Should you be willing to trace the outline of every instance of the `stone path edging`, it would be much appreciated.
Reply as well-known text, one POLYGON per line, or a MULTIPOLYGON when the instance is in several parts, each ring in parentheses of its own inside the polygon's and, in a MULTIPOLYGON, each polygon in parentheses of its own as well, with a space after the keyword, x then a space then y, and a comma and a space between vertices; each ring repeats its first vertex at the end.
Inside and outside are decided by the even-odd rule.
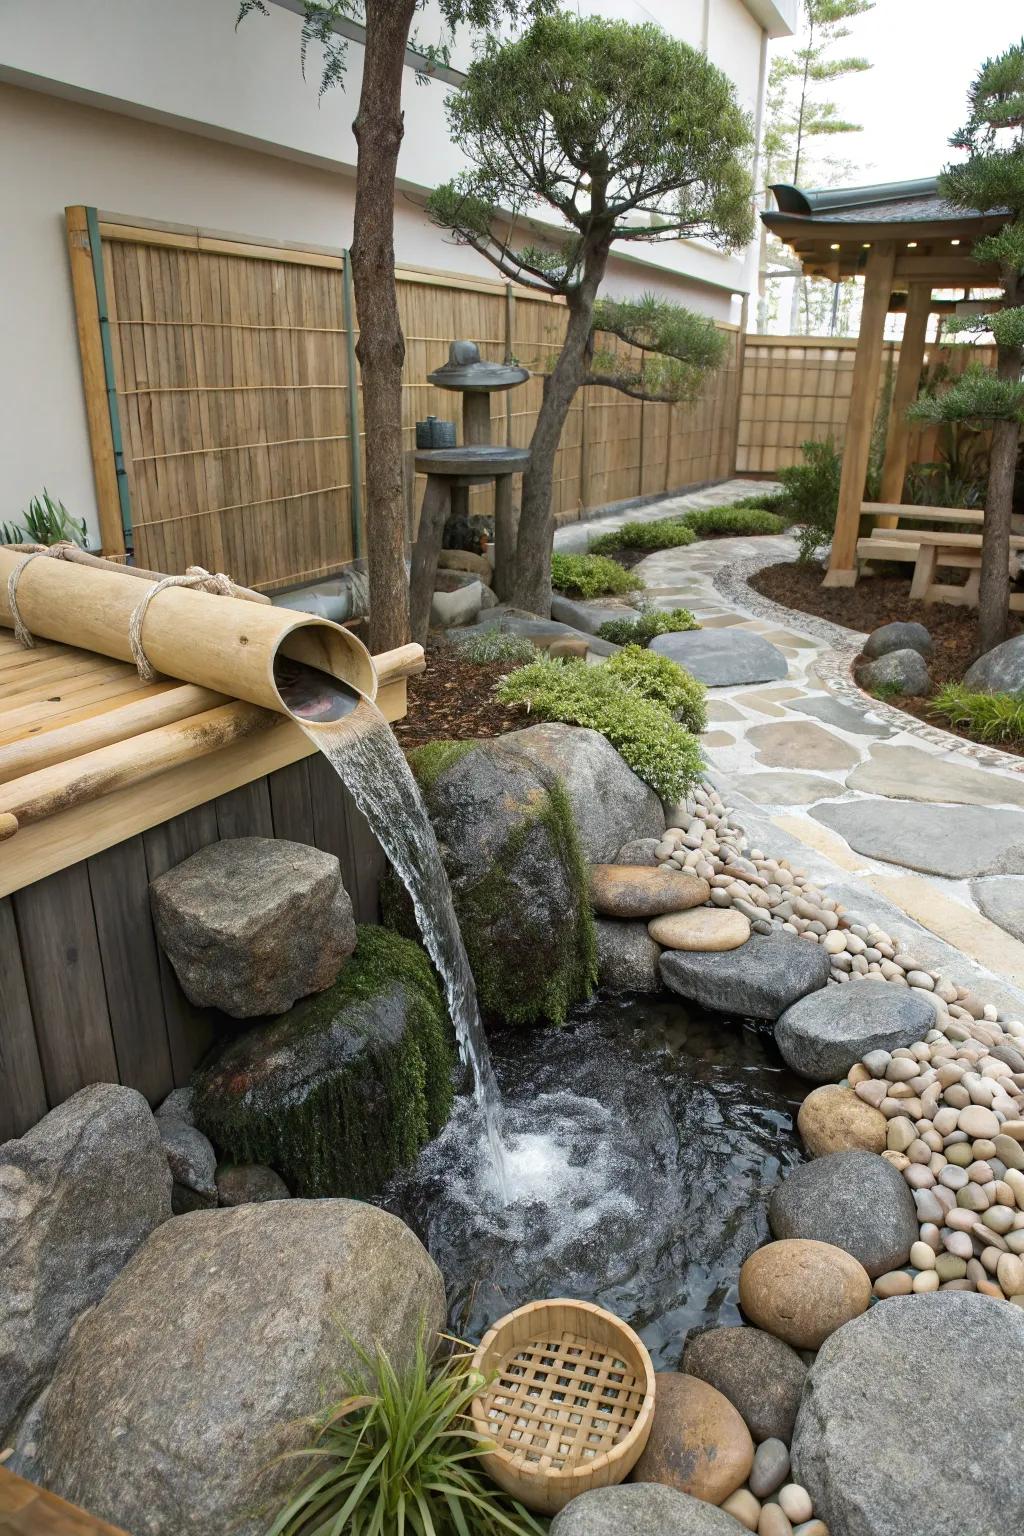
POLYGON ((1024 774, 1024 759, 983 744, 968 741, 918 718, 864 692, 853 678, 853 664, 860 651, 860 634, 830 621, 778 603, 760 593, 749 584, 749 577, 777 562, 774 551, 723 568, 712 577, 714 587, 732 602, 738 603, 760 618, 797 628, 829 644, 833 648, 818 658, 814 668, 827 690, 863 714, 870 713, 898 730, 917 737, 947 752, 961 755, 982 766, 1020 775, 1024 774))

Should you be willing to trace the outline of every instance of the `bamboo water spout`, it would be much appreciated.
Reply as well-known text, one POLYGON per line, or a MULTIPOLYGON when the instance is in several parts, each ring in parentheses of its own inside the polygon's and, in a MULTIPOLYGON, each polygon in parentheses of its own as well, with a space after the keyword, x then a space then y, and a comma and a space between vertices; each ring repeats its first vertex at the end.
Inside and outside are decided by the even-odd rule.
MULTIPOLYGON (((370 652, 349 631, 329 621, 266 604, 238 600, 180 586, 165 589, 152 600, 145 616, 141 643, 152 666, 161 674, 281 713, 286 713, 274 679, 275 662, 282 656, 329 673, 368 698, 376 697, 377 678, 370 652)), ((122 573, 54 559, 34 558, 17 579, 17 608, 30 633, 125 661, 133 660, 129 635, 141 583, 125 579, 122 573)), ((27 556, 0 546, 0 625, 15 627, 8 584, 27 556)))

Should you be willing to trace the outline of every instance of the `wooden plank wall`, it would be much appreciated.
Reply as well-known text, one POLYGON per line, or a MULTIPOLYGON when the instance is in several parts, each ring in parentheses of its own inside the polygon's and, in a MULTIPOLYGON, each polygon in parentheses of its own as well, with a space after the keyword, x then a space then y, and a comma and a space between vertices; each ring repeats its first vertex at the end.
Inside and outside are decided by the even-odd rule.
MULTIPOLYGON (((809 439, 832 437, 840 445, 845 436, 857 339, 839 339, 748 335, 744 341, 736 436, 735 468, 738 473, 769 474, 780 468, 800 462, 800 445, 809 439)), ((994 349, 961 345, 931 346, 926 350, 925 363, 930 370, 939 364, 958 375, 970 361, 993 362, 994 349)), ((910 435, 908 463, 934 461, 937 451, 936 429, 916 429, 910 435)), ((898 343, 886 343, 883 360, 881 390, 890 364, 894 371, 899 357, 898 343)))
MULTIPOLYGON (((144 226, 100 216, 103 288, 137 563, 173 573, 196 563, 268 592, 335 574, 354 559, 353 474, 364 466, 361 387, 356 369, 354 402, 350 401, 349 338, 344 319, 344 255, 144 226), (350 412, 354 406, 358 428, 354 456, 350 412)), ((730 359, 694 406, 645 405, 607 388, 581 390, 564 428, 555 471, 555 516, 561 524, 610 503, 731 475, 738 397, 739 334, 730 329, 730 359)), ((488 361, 513 357, 532 372, 526 385, 493 399, 493 441, 523 446, 530 441, 547 373, 565 334, 562 301, 497 281, 400 267, 399 304, 408 347, 403 394, 403 442, 414 447, 415 423, 430 414, 459 421, 461 398, 428 385, 427 375, 446 361, 451 339, 474 338, 488 361)), ((106 397, 91 414, 108 429, 93 451, 101 457, 111 454, 106 397)), ((473 488, 470 509, 486 514, 493 508, 493 487, 473 488)), ((410 533, 414 533, 424 480, 417 476, 410 492, 410 533)), ((72 256, 83 255, 75 220, 85 209, 67 210, 72 256)), ((96 327, 95 306, 78 305, 79 327, 96 327)), ((120 509, 109 506, 103 527, 119 529, 120 509)), ((85 386, 93 397, 100 386, 91 374, 85 386)))
POLYGON ((154 1105, 189 1076, 210 1045, 219 1014, 189 1004, 157 942, 150 915, 149 882, 205 845, 229 836, 275 836, 313 845, 337 855, 358 922, 376 922, 378 884, 384 858, 363 817, 328 763, 319 755, 301 760, 0 899, 0 1141, 21 1134, 51 1108, 92 1081, 118 1081, 139 1089, 154 1105))

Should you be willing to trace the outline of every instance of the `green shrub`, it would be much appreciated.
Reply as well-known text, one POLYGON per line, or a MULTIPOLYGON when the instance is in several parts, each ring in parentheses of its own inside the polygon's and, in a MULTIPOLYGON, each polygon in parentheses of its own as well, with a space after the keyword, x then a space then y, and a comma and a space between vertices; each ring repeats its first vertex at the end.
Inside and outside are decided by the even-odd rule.
POLYGON ((590 542, 589 549, 596 554, 609 554, 627 549, 652 551, 689 545, 694 542, 696 536, 688 523, 681 518, 675 517, 645 522, 628 522, 618 528, 597 536, 590 542))
POLYGON ((87 542, 86 520, 76 518, 44 488, 42 496, 33 498, 24 512, 21 524, 0 523, 0 544, 36 543, 50 546, 62 542, 72 542, 84 548, 87 542))
POLYGON ((665 705, 643 694, 636 682, 626 682, 605 664, 592 666, 580 662, 546 659, 514 671, 499 683, 495 694, 502 703, 527 705, 538 719, 559 721, 598 730, 615 747, 629 767, 664 799, 677 802, 704 771, 704 757, 693 735, 673 718, 665 705))
POLYGON ((1024 694, 997 693, 989 694, 972 692, 960 684, 948 684, 938 692, 932 702, 934 711, 951 723, 967 730, 978 740, 994 743, 1024 744, 1024 694))
POLYGON ((642 589, 644 584, 643 580, 614 561, 599 555, 554 553, 551 561, 552 583, 558 591, 586 598, 612 594, 622 594, 642 589))
POLYGON ((622 683, 647 699, 663 705, 678 721, 696 735, 705 730, 707 723, 706 687, 672 659, 637 645, 628 645, 605 663, 606 669, 622 683))
POLYGON ((729 506, 695 509, 687 515, 687 522, 699 538, 714 535, 749 536, 778 534, 784 532, 788 524, 788 519, 762 507, 743 504, 733 504, 729 506))
POLYGON ((607 621, 600 626, 598 633, 600 637, 620 645, 644 645, 659 634, 690 631, 702 627, 688 609, 675 609, 668 612, 652 609, 643 613, 636 619, 625 618, 607 621))
POLYGON ((491 628, 480 634, 457 638, 453 643, 458 656, 474 664, 485 664, 499 662, 519 664, 531 661, 536 657, 536 648, 526 636, 491 628))
POLYGON ((399 1374, 379 1347, 374 1358, 356 1349, 363 1369, 348 1373, 341 1382, 346 1396, 323 1414, 307 1421, 309 1443, 280 1458, 306 1464, 308 1474, 296 1483, 270 1527, 268 1536, 375 1536, 404 1532, 413 1536, 541 1536, 543 1529, 523 1507, 492 1485, 476 1459, 489 1445, 475 1433, 469 1416, 472 1400, 483 1380, 471 1367, 472 1352, 463 1345, 435 1370, 430 1365, 421 1329, 413 1362, 399 1374))
POLYGON ((809 563, 818 549, 829 543, 833 535, 838 505, 842 460, 832 438, 821 441, 808 441, 801 445, 804 463, 779 470, 778 478, 781 483, 781 511, 789 522, 802 525, 798 535, 799 563, 809 563))

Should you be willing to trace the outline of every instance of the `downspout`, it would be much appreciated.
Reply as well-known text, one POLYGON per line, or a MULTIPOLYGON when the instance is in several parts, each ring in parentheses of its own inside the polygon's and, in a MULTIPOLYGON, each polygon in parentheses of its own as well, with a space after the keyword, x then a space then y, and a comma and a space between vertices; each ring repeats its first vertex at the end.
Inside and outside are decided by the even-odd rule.
MULTIPOLYGON (((768 33, 762 29, 760 48, 757 99, 755 114, 755 146, 753 166, 753 177, 755 193, 755 209, 761 202, 760 184, 767 82, 768 33)), ((758 305, 757 330, 763 333, 767 323, 766 288, 767 248, 767 227, 759 220, 760 228, 758 241, 757 274, 758 305)), ((749 301, 749 289, 744 298, 741 329, 744 334, 747 328, 749 301)))

